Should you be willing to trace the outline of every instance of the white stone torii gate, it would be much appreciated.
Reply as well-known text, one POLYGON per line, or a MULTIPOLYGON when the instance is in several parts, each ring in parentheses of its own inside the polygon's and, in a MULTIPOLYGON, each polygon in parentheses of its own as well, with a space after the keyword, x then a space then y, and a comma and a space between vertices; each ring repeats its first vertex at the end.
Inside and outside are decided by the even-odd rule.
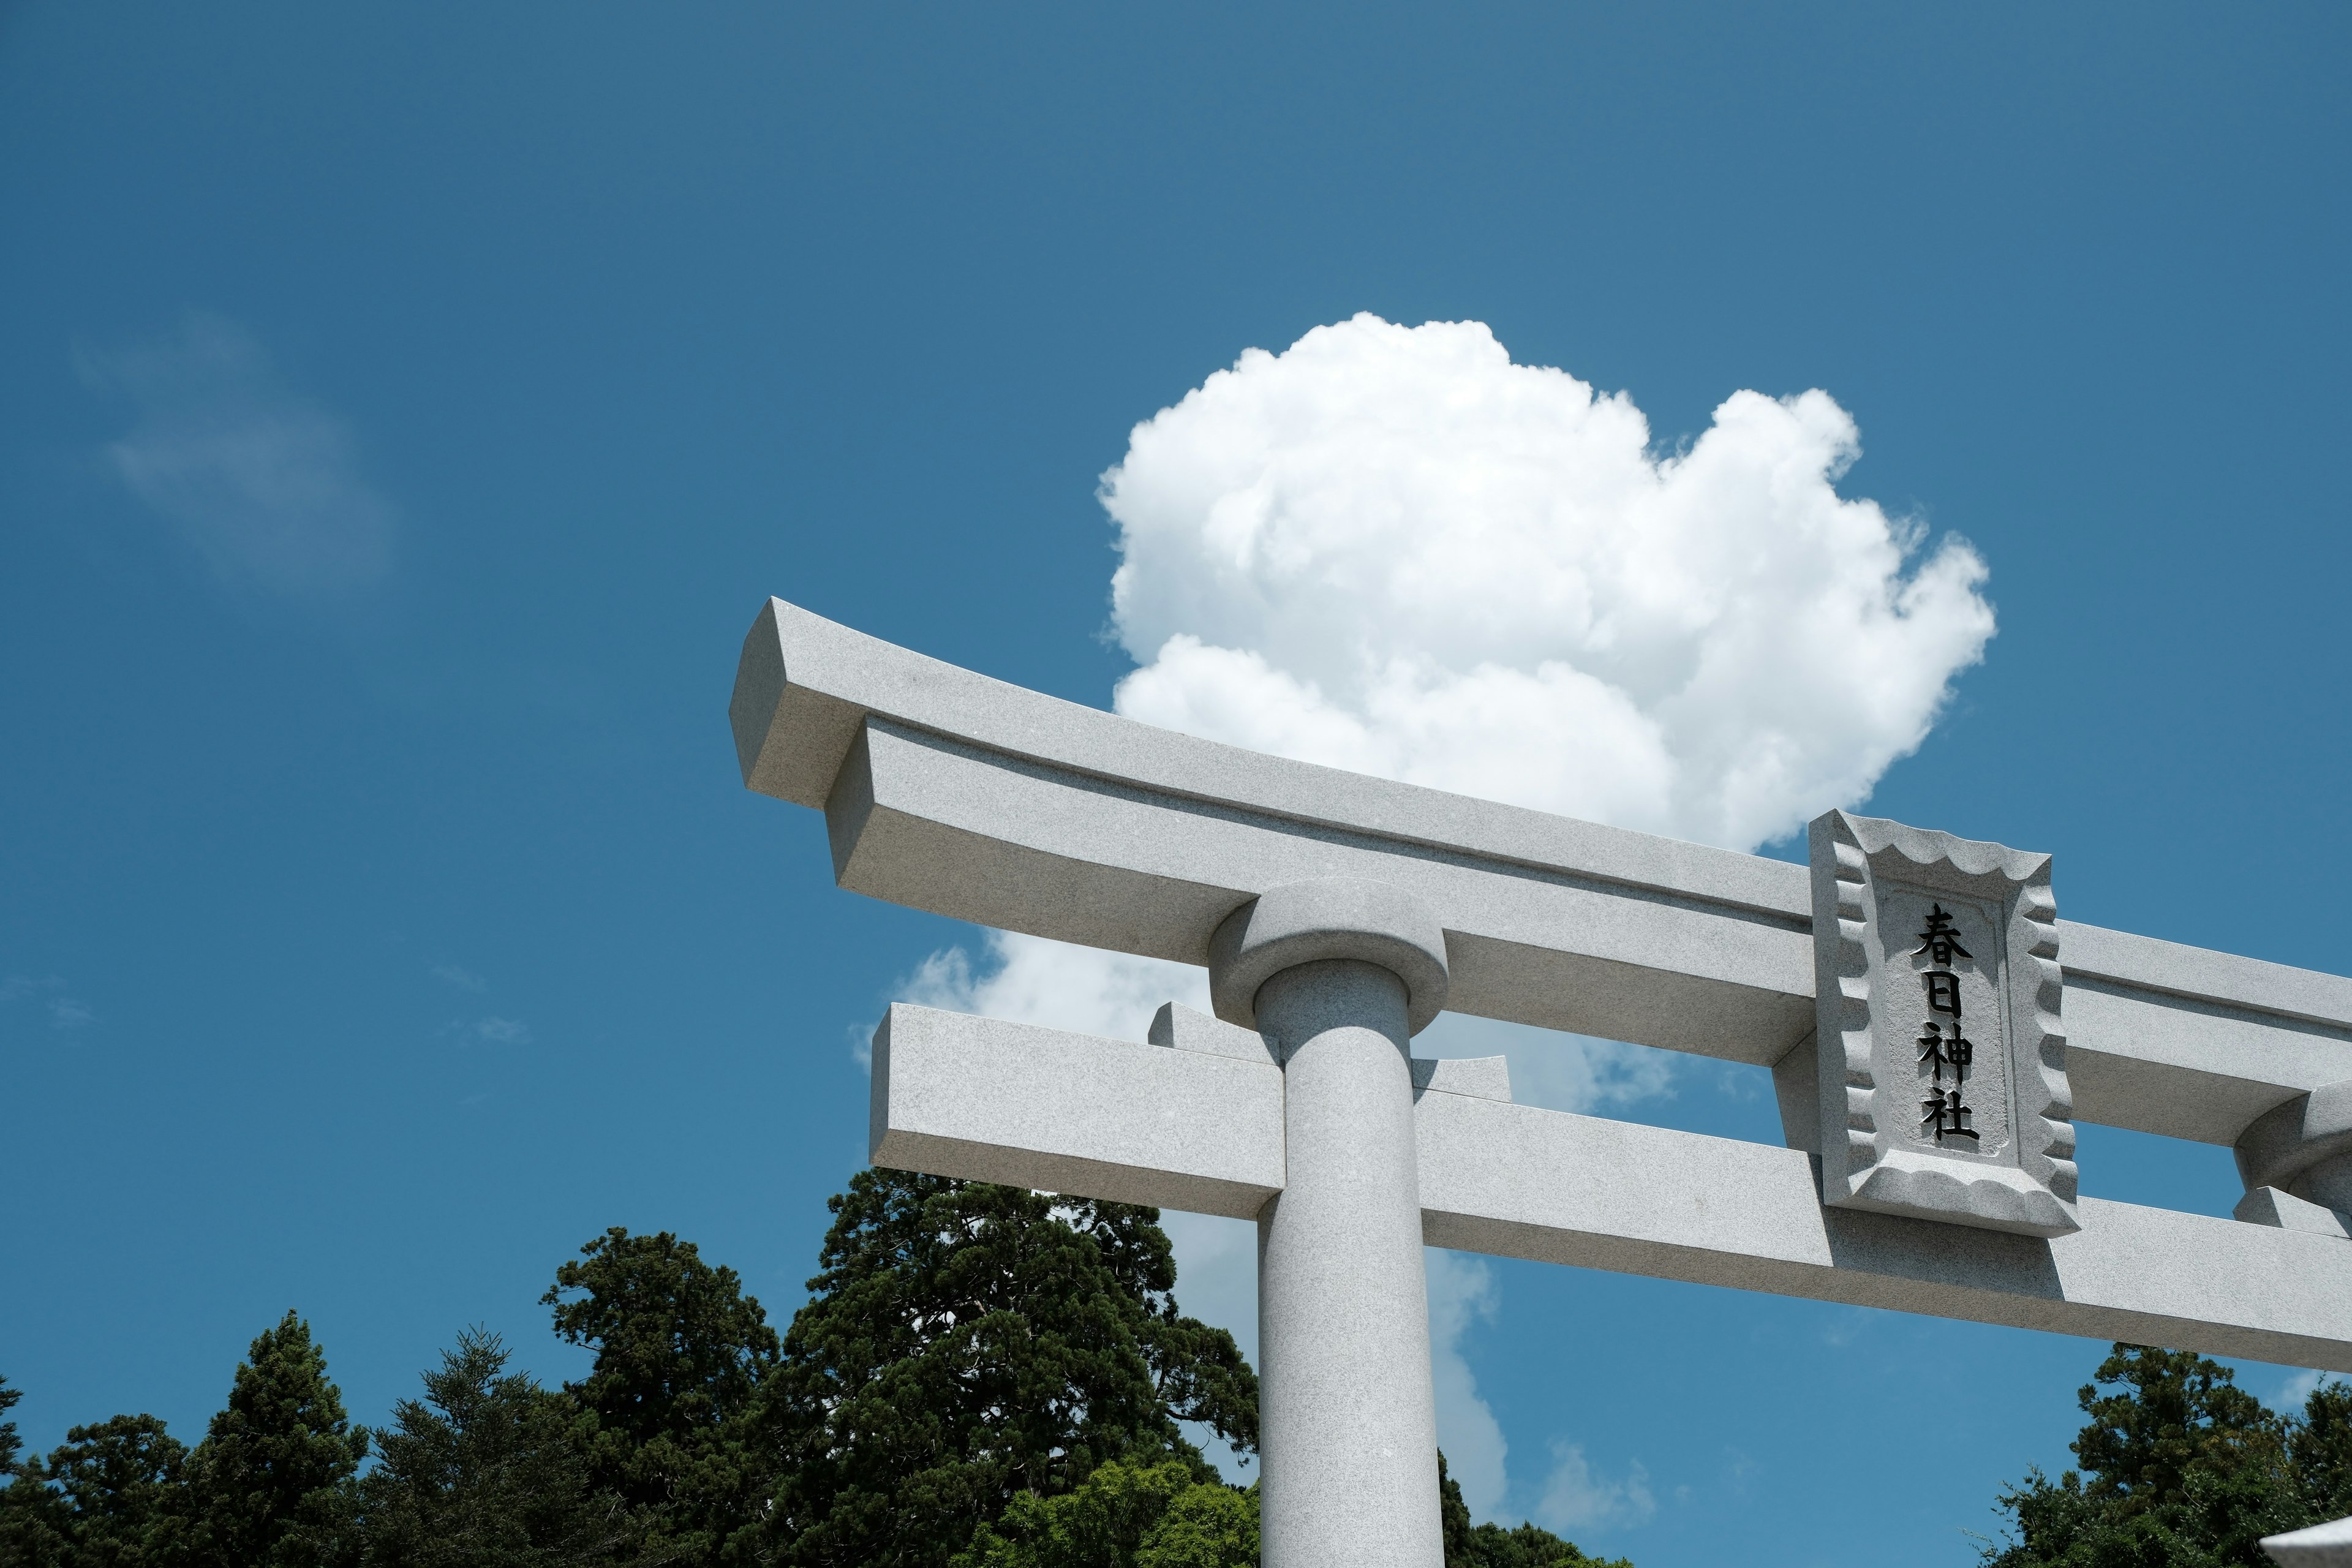
MULTIPOLYGON (((1853 947, 1857 869, 1825 872, 1267 756, 1133 722, 955 668, 772 599, 746 638, 730 712, 747 786, 825 813, 838 884, 869 896, 999 928, 1210 967, 1217 1018, 1165 1007, 1143 1044, 895 1005, 876 1037, 869 1149, 876 1164, 1256 1220, 1259 1226, 1263 1560, 1274 1568, 1440 1564, 1423 1244, 2352 1373, 2352 980, 2047 918, 2047 872, 2019 931, 2063 955, 2063 1028, 2056 1026, 2057 961, 2045 963, 2050 1171, 2036 1209, 1933 1217, 1823 1188, 1820 1108, 1847 1103, 1856 1172, 1870 1162, 1866 1029, 1847 1035, 1846 1078, 1818 1061, 1815 908, 1834 907, 1853 947), (1511 1104, 1503 1063, 1410 1059, 1406 1040, 1443 1008, 1772 1068, 1788 1144, 1785 1149, 1511 1104), (2249 1189, 2232 1221, 2073 1195, 2072 1118, 2234 1147, 2249 1189)), ((1941 836, 1844 817, 1846 826, 1955 846, 1941 836)))

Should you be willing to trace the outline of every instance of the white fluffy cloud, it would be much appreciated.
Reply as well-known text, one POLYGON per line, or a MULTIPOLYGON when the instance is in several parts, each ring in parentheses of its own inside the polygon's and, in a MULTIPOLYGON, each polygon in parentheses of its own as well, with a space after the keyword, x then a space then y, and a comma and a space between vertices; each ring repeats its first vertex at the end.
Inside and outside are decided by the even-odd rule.
POLYGON ((352 589, 374 582, 389 569, 395 526, 394 508, 360 476, 352 434, 340 418, 286 386, 262 346, 236 322, 197 312, 166 338, 116 353, 82 353, 79 364, 86 383, 127 394, 141 410, 138 426, 106 449, 109 460, 129 490, 177 527, 184 538, 224 580, 298 596, 352 589))
MULTIPOLYGON (((1854 422, 1826 395, 1733 395, 1686 453, 1656 456, 1640 410, 1556 370, 1517 365, 1478 322, 1402 327, 1365 316, 1313 331, 1280 355, 1255 350, 1142 426, 1102 489, 1125 557, 1112 582, 1116 632, 1140 666, 1114 694, 1123 715, 1258 750, 1740 849, 1781 837, 1828 805, 1854 804, 1927 732, 1958 673, 1979 658, 1994 627, 1980 559, 1956 539, 1928 550, 1919 531, 1834 488, 1859 451, 1854 422)), ((976 961, 961 948, 932 954, 898 992, 908 1001, 1137 1039, 1164 1000, 1207 1009, 1205 975, 1190 967, 992 931, 976 961)), ((1519 1101, 1583 1111, 1672 1095, 1677 1058, 1639 1047, 1447 1014, 1415 1043, 1418 1055, 1507 1054, 1519 1101)), ((1498 1289, 1485 1263, 1433 1251, 1428 1278, 1442 1441, 1475 1513, 1496 1514, 1512 1491, 1503 1436, 1462 1352, 1466 1333, 1498 1312, 1498 1289)), ((1184 1303, 1255 1349, 1255 1248, 1244 1223, 1170 1215, 1184 1303)), ((1640 1463, 1612 1479, 1561 1437, 1528 1511, 1558 1528, 1639 1525, 1657 1507, 1640 1463)))
POLYGON ((1426 1248, 1424 1259, 1433 1357, 1433 1379, 1439 1447, 1472 1514, 1480 1519, 1491 1518, 1501 1509, 1507 1488, 1507 1442, 1490 1406, 1481 1396, 1463 1350, 1463 1341, 1474 1322, 1494 1321, 1499 1302, 1492 1268, 1482 1259, 1438 1248, 1426 1248))
POLYGON ((1115 630, 1141 667, 1117 688, 1121 714, 1251 748, 1740 849, 1785 835, 1820 809, 1864 798, 1886 766, 1922 741, 1958 672, 1978 659, 1994 627, 1979 557, 1957 539, 1924 552, 1918 531, 1834 486, 1860 452, 1854 422, 1826 393, 1732 395, 1686 453, 1655 455, 1647 421, 1624 394, 1601 395, 1562 370, 1516 364, 1483 323, 1398 326, 1366 315, 1311 331, 1282 354, 1255 350, 1136 430, 1102 489, 1125 557, 1113 584, 1115 630))

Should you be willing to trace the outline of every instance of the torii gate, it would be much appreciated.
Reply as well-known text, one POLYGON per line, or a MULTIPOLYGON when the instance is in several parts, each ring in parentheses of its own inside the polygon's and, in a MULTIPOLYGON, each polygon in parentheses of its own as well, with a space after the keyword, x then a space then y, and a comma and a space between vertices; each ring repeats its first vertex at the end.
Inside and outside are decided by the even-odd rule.
POLYGON ((2054 920, 2047 858, 1833 812, 1814 824, 1809 868, 1276 758, 1145 725, 978 676, 771 599, 745 639, 730 711, 746 786, 824 813, 839 886, 979 924, 1209 967, 1215 1019, 1171 1005, 1139 1044, 895 1004, 875 1038, 869 1156, 877 1164, 1258 1222, 1263 1545, 1268 1568, 1439 1568, 1442 1553, 1422 1247, 1428 1245, 2352 1373, 2352 980, 2054 920), (1444 1008, 1771 1068, 1788 1147, 1773 1147, 1511 1104, 1503 1062, 1412 1059, 1407 1039, 1444 1008), (2249 1190, 2231 1221, 2075 1195, 2073 1119, 2234 1147, 2249 1190))

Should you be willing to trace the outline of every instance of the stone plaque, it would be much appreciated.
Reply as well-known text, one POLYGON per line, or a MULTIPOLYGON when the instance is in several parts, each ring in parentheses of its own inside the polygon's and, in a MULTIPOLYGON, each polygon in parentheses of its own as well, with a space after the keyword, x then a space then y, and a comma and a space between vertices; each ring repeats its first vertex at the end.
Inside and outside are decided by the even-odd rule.
POLYGON ((2044 1237, 2077 1230, 2075 1162, 2050 857, 1832 810, 1810 824, 1823 1203, 2044 1237))

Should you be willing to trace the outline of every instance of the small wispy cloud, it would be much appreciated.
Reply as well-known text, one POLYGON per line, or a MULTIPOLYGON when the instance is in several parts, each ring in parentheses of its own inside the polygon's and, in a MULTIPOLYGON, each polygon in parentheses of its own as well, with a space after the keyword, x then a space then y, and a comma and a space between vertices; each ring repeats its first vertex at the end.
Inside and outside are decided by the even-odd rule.
POLYGON ((1623 1480, 1609 1480, 1593 1470, 1581 1446, 1555 1441, 1552 1447, 1553 1464, 1534 1513, 1538 1522, 1554 1531, 1633 1526, 1647 1522, 1656 1512, 1656 1501, 1649 1487, 1646 1468, 1637 1460, 1631 1463, 1623 1480))
POLYGON ((2301 1369, 2282 1383, 2271 1402, 2273 1407, 2284 1413, 2299 1413, 2308 1399, 2323 1384, 2335 1380, 2336 1374, 2315 1369, 2301 1369))
POLYGON ((134 428, 104 449, 111 468, 131 493, 167 520, 221 579, 298 597, 349 590, 376 582, 389 570, 396 525, 395 509, 362 477, 351 430, 341 419, 287 384, 259 342, 239 324, 212 313, 191 313, 173 334, 118 351, 82 350, 76 362, 86 384, 127 395, 140 411, 134 428))
POLYGON ((1821 1332, 1822 1342, 1833 1348, 1842 1348, 1850 1344, 1871 1326, 1876 1316, 1870 1308, 1848 1307, 1831 1312, 1821 1332))
MULTIPOLYGON (((1727 1484, 1734 1496, 1744 1499, 1751 1495, 1753 1482, 1762 1473, 1763 1466, 1744 1450, 1734 1447, 1727 1447, 1724 1449, 1727 1484)), ((1687 1495, 1688 1488, 1677 1489, 1678 1500, 1687 1495)))
POLYGON ((1748 1065, 1732 1063, 1714 1063, 1711 1075, 1716 1092, 1723 1098, 1740 1102, 1752 1103, 1759 1101, 1770 1091, 1772 1080, 1769 1069, 1748 1065))
POLYGON ((430 972, 433 977, 457 989, 472 993, 479 993, 487 989, 487 981, 478 974, 454 964, 440 964, 433 967, 430 972))
POLYGON ((0 1004, 42 997, 43 1007, 53 1028, 65 1032, 81 1028, 96 1021, 96 1014, 89 1005, 67 993, 68 984, 62 976, 14 973, 0 977, 0 1004))
POLYGON ((518 1020, 494 1016, 485 1016, 472 1024, 472 1032, 476 1037, 487 1043, 503 1045, 520 1045, 531 1043, 534 1034, 527 1025, 518 1020))

